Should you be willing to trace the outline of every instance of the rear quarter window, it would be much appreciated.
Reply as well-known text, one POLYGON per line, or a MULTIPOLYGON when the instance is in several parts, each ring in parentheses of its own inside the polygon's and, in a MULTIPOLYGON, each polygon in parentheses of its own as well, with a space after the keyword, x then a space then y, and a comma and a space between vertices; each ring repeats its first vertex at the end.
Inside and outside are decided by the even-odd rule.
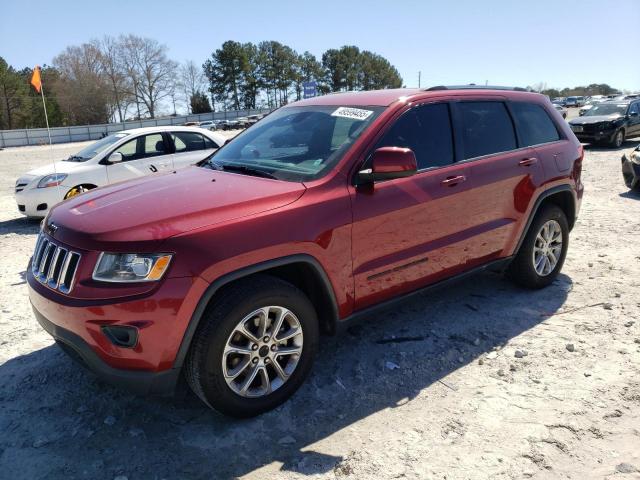
POLYGON ((536 104, 523 102, 510 103, 511 108, 520 138, 521 146, 531 146, 558 141, 560 136, 556 127, 546 111, 542 106, 536 104))
POLYGON ((464 159, 473 158, 513 150, 517 148, 516 138, 513 124, 505 104, 499 101, 472 101, 468 102, 460 102, 457 107, 460 118, 460 122, 464 151, 464 159))

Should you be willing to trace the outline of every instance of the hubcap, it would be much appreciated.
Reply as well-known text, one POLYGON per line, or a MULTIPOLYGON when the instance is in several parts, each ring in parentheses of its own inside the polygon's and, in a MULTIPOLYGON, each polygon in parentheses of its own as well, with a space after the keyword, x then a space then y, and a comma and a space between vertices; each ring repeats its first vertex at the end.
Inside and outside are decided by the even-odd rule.
POLYGON ((618 132, 616 136, 616 146, 619 147, 622 145, 623 141, 623 134, 622 132, 618 132))
POLYGON ((558 263, 562 252, 562 231, 559 223, 555 220, 549 220, 541 228, 536 237, 533 250, 533 262, 536 273, 541 276, 547 276, 554 270, 558 263))
POLYGON ((228 386, 237 394, 244 397, 259 397, 267 395, 281 387, 289 379, 299 363, 303 345, 303 333, 299 320, 292 311, 280 306, 268 306, 256 310, 243 318, 236 326, 227 340, 222 359, 222 367, 225 380, 228 386))

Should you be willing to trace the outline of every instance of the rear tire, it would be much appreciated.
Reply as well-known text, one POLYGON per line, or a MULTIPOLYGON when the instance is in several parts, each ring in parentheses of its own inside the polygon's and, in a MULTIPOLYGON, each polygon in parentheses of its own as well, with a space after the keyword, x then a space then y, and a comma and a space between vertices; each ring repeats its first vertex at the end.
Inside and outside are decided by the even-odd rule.
POLYGON ((319 330, 315 309, 305 294, 293 285, 278 278, 265 275, 256 275, 224 288, 217 294, 217 299, 207 308, 192 342, 185 366, 185 378, 196 395, 210 407, 225 414, 240 418, 252 417, 275 408, 290 398, 302 384, 310 371, 318 348, 319 330), (283 343, 278 340, 288 335, 296 335, 283 343), (278 331, 274 332, 280 315, 281 319, 278 331), (300 354, 286 353, 300 349, 300 354))
POLYGON ((517 284, 526 288, 537 289, 544 288, 553 282, 561 270, 566 256, 569 240, 569 231, 568 222, 565 214, 558 206, 550 204, 541 207, 534 219, 517 254, 507 270, 507 276, 517 284))

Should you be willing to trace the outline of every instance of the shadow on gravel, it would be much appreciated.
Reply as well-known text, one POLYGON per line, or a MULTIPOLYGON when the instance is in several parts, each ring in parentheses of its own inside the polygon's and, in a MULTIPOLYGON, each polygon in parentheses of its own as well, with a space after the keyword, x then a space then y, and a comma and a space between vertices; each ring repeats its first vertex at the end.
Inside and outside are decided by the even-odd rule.
POLYGON ((24 217, 10 220, 0 221, 0 234, 14 233, 23 234, 34 234, 38 233, 39 228, 41 220, 39 219, 32 219, 24 217))
POLYGON ((640 200, 640 191, 629 190, 619 194, 620 197, 633 199, 640 200))
MULTIPOLYGON (((560 309, 573 285, 569 277, 561 275, 552 286, 540 291, 527 291, 516 288, 495 273, 485 273, 434 294, 419 296, 371 317, 341 337, 324 337, 320 354, 309 380, 291 400, 276 410, 254 419, 240 421, 224 417, 207 409, 191 395, 178 399, 140 398, 101 383, 52 346, 12 359, 0 366, 0 469, 7 478, 113 478, 120 474, 133 478, 184 478, 203 479, 240 477, 273 462, 282 463, 281 469, 311 475, 340 469, 343 458, 314 451, 313 444, 381 410, 398 407, 438 381, 437 395, 449 395, 455 403, 458 386, 445 376, 537 325, 560 309)), ((486 361, 483 375, 497 376, 497 367, 486 361)))

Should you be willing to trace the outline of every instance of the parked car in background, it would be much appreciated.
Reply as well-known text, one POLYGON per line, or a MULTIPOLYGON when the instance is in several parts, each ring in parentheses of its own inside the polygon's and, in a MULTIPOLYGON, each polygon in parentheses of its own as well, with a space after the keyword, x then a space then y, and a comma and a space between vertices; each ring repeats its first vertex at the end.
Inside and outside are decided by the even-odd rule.
POLYGON ((571 97, 567 97, 565 101, 565 106, 568 107, 578 107, 578 97, 574 96, 569 96, 571 97))
POLYGON ((226 122, 226 129, 229 130, 241 129, 244 128, 244 121, 242 121, 238 118, 234 119, 227 119, 226 122))
POLYGON ((209 130, 215 130, 216 128, 214 121, 201 121, 198 126, 201 128, 209 130))
POLYGON ((247 117, 247 127, 248 127, 258 122, 263 116, 259 114, 257 115, 251 115, 247 117))
POLYGON ((572 119, 569 123, 572 130, 576 136, 581 142, 594 143, 605 143, 619 149, 624 142, 625 138, 640 136, 640 100, 617 100, 598 103, 591 108, 581 117, 572 119))
POLYGON ((404 89, 340 93, 299 101, 275 111, 200 164, 176 173, 115 184, 54 207, 44 222, 26 277, 35 318, 71 355, 108 380, 145 392, 168 393, 183 377, 205 404, 237 418, 253 416, 282 405, 303 383, 319 350, 320 332, 334 333, 345 328, 351 320, 401 298, 486 268, 506 270, 508 277, 525 288, 540 289, 552 284, 561 271, 583 195, 581 176, 583 148, 544 95, 501 88, 439 87, 430 90, 404 89), (276 134, 298 139, 276 147, 271 140, 276 134))
POLYGON ((552 100, 553 105, 554 104, 559 105, 565 107, 566 105, 566 98, 562 97, 557 97, 552 100))
POLYGON ((196 121, 189 121, 191 122, 187 122, 182 126, 199 126, 200 124, 200 122, 196 121))
POLYGON ((600 103, 606 99, 602 98, 594 98, 592 97, 588 102, 579 109, 579 116, 582 116, 596 104, 600 103))
POLYGON ((162 126, 127 130, 111 134, 88 146, 65 160, 29 171, 17 180, 15 186, 15 198, 20 212, 28 217, 39 218, 44 217, 53 205, 94 188, 146 175, 171 171, 199 162, 224 144, 225 138, 219 134, 197 128, 176 126, 162 126))
POLYGON ((627 156, 626 154, 622 156, 622 172, 625 185, 630 189, 636 191, 640 191, 640 144, 627 156))
POLYGON ((568 109, 560 105, 556 104, 554 104, 554 108, 561 114, 563 119, 567 119, 566 118, 568 114, 568 109))

